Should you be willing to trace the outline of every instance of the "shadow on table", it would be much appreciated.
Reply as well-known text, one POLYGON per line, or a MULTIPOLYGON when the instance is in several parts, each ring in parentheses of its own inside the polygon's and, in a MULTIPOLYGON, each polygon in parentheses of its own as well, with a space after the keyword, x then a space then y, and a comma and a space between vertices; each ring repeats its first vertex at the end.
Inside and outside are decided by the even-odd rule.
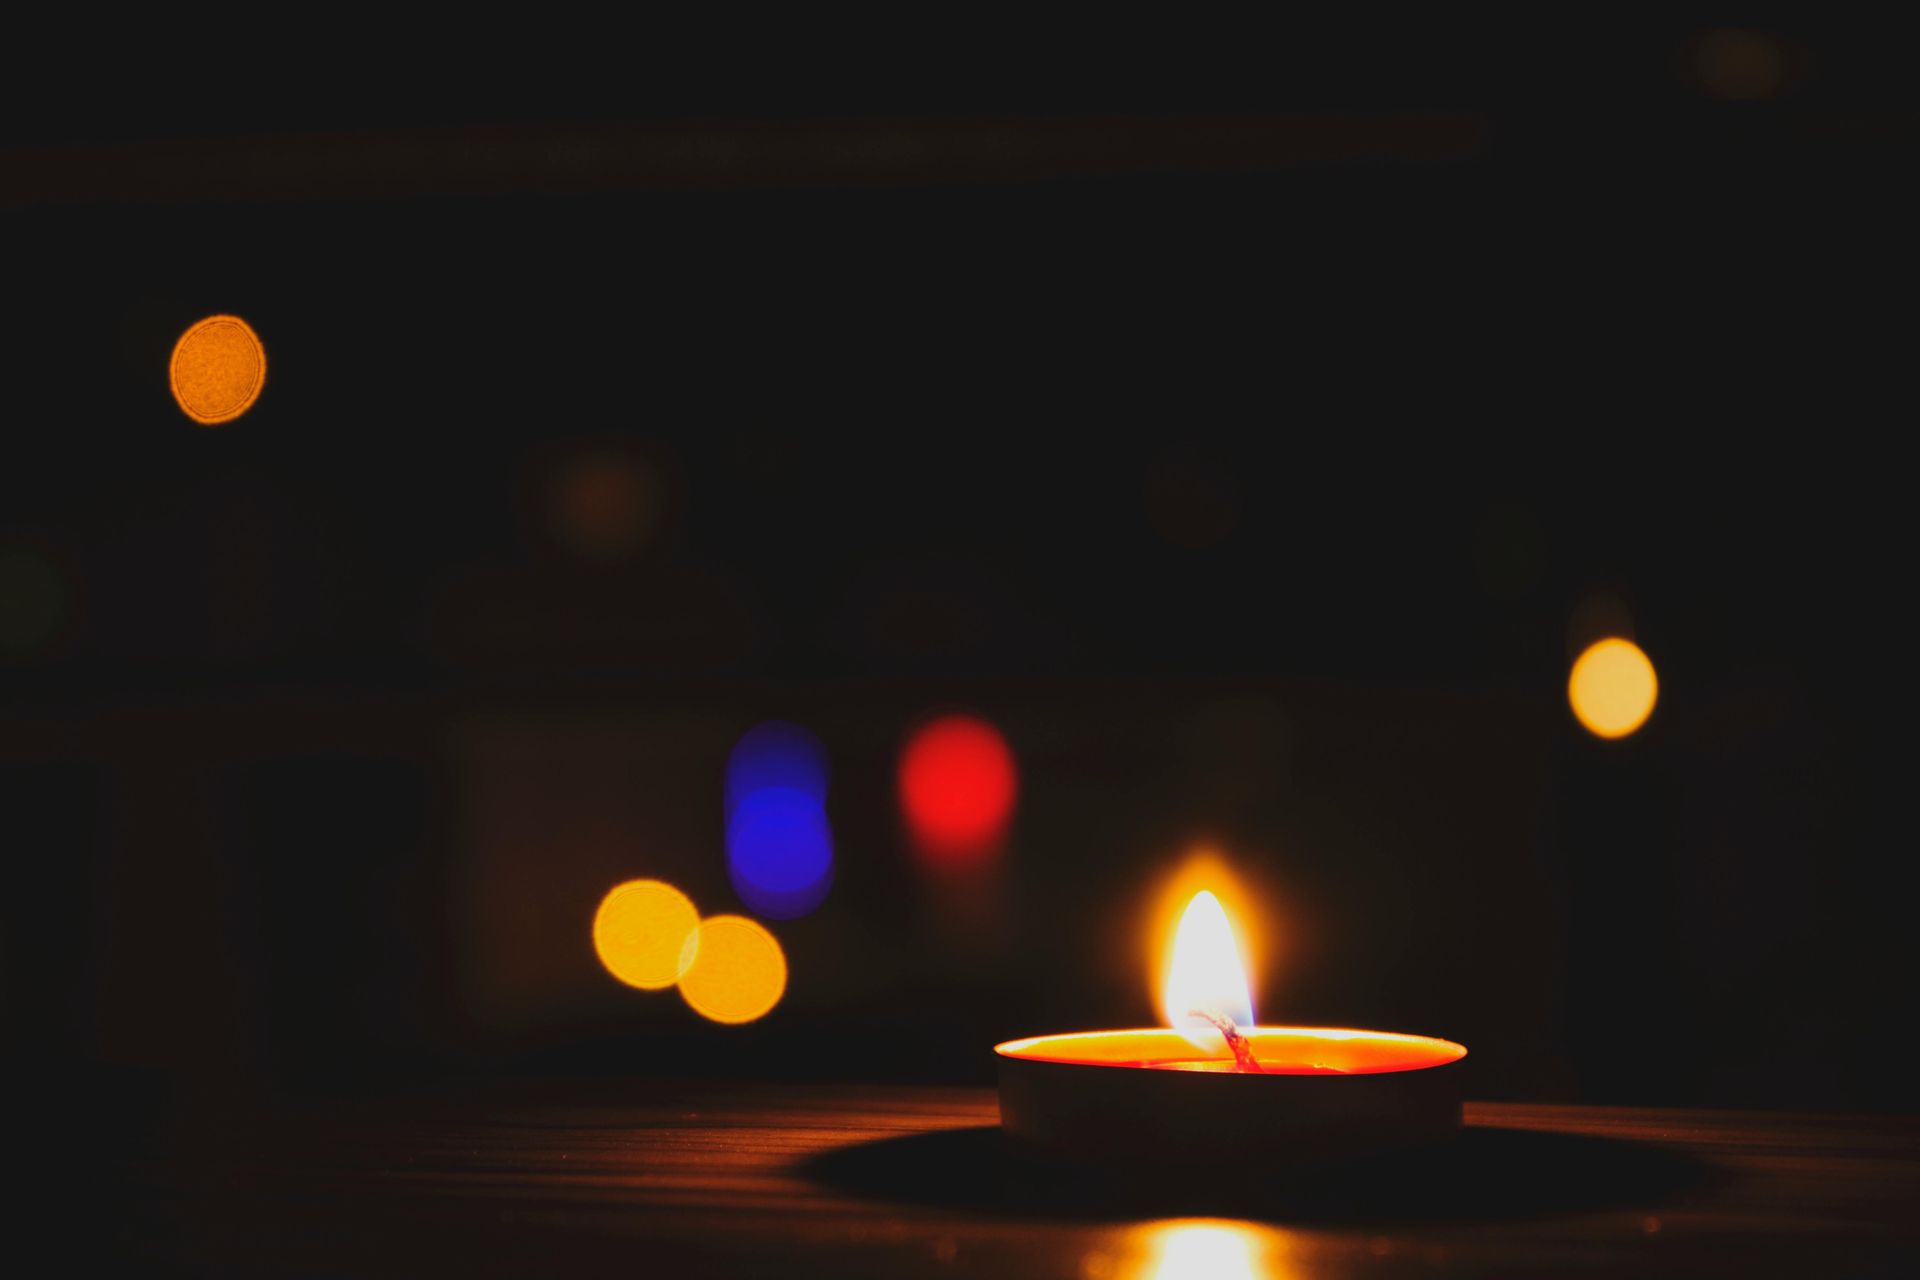
POLYGON ((1110 1220, 1150 1216, 1229 1216, 1273 1221, 1372 1224, 1492 1220, 1604 1209, 1653 1208, 1709 1179, 1707 1166, 1672 1151, 1614 1139, 1476 1126, 1439 1145, 1330 1167, 1284 1170, 1244 1169, 1160 1176, 1150 1171, 1072 1168, 1032 1160, 1008 1144, 999 1127, 985 1126, 897 1137, 838 1149, 802 1161, 800 1172, 813 1181, 862 1198, 978 1211, 1009 1216, 1110 1220))

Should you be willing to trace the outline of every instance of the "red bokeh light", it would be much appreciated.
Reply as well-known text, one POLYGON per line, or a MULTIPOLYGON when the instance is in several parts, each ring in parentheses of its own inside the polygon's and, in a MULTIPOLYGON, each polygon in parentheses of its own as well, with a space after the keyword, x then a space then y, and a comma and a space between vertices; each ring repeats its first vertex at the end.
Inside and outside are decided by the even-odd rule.
POLYGON ((900 802, 909 828, 926 853, 948 861, 968 861, 993 852, 1006 831, 1017 792, 1017 767, 1004 738, 990 722, 968 715, 949 715, 926 724, 909 738, 899 764, 900 802))

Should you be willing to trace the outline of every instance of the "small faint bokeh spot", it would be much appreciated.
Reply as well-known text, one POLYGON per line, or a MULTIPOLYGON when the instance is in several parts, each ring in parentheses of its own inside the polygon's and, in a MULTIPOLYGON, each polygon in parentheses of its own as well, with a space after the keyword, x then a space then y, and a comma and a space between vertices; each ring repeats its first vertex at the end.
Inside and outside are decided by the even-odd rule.
POLYGON ((66 612, 67 591, 58 570, 37 552, 19 548, 0 548, 0 653, 31 654, 43 648, 58 634, 66 612))
POLYGON ((1145 507, 1152 526, 1171 543, 1190 550, 1200 550, 1220 544, 1232 533, 1238 522, 1239 506, 1236 486, 1225 468, 1204 460, 1183 457, 1160 460, 1147 471, 1145 486, 1145 507))
POLYGON ((548 496, 549 514, 555 540, 568 551, 591 562, 617 562, 635 557, 651 542, 664 516, 665 488, 654 465, 638 455, 610 448, 583 452, 561 462, 551 475, 548 496))
POLYGON ((1522 597, 1538 585, 1545 573, 1548 561, 1546 536, 1540 521, 1531 508, 1520 504, 1503 504, 1490 508, 1482 514, 1475 537, 1475 566, 1482 585, 1492 596, 1522 597))
POLYGON ((1775 96, 1786 86, 1791 68, 1787 48, 1779 37, 1764 31, 1722 27, 1703 34, 1695 50, 1694 65, 1701 84, 1711 95, 1730 101, 1757 101, 1775 96))

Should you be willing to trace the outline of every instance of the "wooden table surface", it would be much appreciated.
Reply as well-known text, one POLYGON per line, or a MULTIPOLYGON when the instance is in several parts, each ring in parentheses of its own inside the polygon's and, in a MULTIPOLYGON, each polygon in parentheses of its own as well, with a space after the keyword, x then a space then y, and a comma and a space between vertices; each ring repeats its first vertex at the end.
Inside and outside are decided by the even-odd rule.
POLYGON ((1461 1139, 1429 1155, 1336 1174, 1231 1177, 1222 1185, 1160 1184, 1126 1173, 1070 1175, 1025 1164, 1001 1145, 993 1093, 974 1089, 796 1085, 678 1085, 639 1082, 302 1109, 221 1121, 184 1119, 113 1157, 118 1210, 101 1233, 117 1260, 145 1269, 210 1274, 619 1274, 625 1276, 1046 1276, 1091 1280, 1471 1274, 1920 1276, 1920 1122, 1906 1119, 1472 1103, 1461 1139))

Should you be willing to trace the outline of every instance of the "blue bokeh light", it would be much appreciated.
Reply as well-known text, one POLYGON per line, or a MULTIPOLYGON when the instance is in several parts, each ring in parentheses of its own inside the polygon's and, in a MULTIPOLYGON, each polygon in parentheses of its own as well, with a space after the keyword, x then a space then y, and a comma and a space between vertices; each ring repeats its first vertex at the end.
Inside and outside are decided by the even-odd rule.
POLYGON ((728 858, 731 880, 742 899, 760 915, 786 920, 809 912, 823 901, 832 881, 832 837, 822 808, 812 797, 800 791, 776 788, 756 792, 741 801, 728 824, 728 858))
POLYGON ((766 722, 745 733, 730 755, 725 784, 727 861, 730 880, 741 899, 755 914, 774 919, 791 919, 809 913, 821 904, 831 887, 833 871, 832 836, 825 809, 828 770, 825 749, 805 728, 784 722, 766 722))
POLYGON ((826 750, 816 737, 803 727, 786 721, 767 721, 753 727, 741 736, 730 755, 726 775, 726 811, 730 817, 742 799, 766 789, 789 789, 811 796, 817 805, 824 807, 827 789, 828 769, 826 750))

